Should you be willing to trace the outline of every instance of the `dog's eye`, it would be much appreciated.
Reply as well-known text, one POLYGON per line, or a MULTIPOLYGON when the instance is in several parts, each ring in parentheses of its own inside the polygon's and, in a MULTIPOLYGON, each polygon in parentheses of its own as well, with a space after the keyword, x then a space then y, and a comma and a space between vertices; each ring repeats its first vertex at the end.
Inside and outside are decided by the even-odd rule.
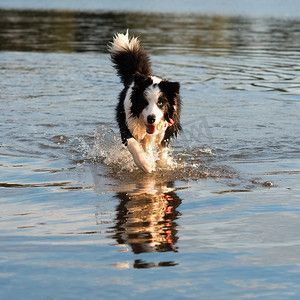
POLYGON ((165 101, 163 99, 159 99, 157 103, 158 106, 161 107, 163 106, 165 101))

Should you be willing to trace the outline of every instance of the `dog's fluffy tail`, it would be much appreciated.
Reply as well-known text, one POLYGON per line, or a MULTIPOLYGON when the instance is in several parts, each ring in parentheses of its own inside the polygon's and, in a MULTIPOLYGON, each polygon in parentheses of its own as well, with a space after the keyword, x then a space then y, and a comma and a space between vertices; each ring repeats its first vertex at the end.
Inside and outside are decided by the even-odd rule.
POLYGON ((120 77, 125 86, 131 83, 135 74, 147 77, 151 75, 151 65, 150 60, 144 49, 140 45, 139 41, 136 37, 129 38, 128 29, 126 34, 121 34, 119 33, 114 36, 113 41, 109 47, 109 51, 111 56, 111 59, 117 71, 117 73, 120 77))

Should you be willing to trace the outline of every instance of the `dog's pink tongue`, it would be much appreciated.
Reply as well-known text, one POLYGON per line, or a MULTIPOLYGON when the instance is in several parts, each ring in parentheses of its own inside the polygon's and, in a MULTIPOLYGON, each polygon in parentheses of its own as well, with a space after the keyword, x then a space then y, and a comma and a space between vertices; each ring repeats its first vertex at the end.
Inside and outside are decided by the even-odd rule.
POLYGON ((148 134, 153 134, 155 131, 155 125, 146 125, 146 130, 148 134))

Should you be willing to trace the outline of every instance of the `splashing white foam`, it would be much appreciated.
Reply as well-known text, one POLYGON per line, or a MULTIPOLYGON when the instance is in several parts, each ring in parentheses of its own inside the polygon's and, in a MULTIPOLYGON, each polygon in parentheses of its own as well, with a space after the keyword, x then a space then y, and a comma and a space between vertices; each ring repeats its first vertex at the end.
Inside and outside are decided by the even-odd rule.
POLYGON ((88 155, 88 159, 95 161, 99 161, 105 165, 112 168, 120 170, 133 171, 135 168, 133 160, 130 154, 125 146, 121 142, 117 136, 115 135, 114 131, 107 127, 102 125, 95 131, 94 140, 94 145, 88 155))
MULTIPOLYGON (((132 172, 138 169, 133 160, 133 159, 126 146, 123 145, 112 129, 102 125, 95 131, 94 140, 94 145, 86 157, 91 160, 96 162, 100 162, 107 166, 115 171, 127 171, 132 172)), ((147 159, 153 167, 154 172, 163 168, 174 169, 177 167, 177 164, 171 156, 168 157, 167 161, 164 165, 160 164, 159 159, 159 154, 154 150, 150 153, 144 153, 147 159)))
MULTIPOLYGON (((210 161, 212 157, 215 157, 211 149, 205 148, 200 150, 199 148, 190 150, 176 148, 172 152, 172 148, 170 151, 167 162, 163 164, 159 161, 159 155, 155 152, 149 156, 149 160, 151 159, 156 166, 151 175, 160 180, 171 181, 176 179, 183 180, 197 179, 205 177, 222 177, 231 178, 232 176, 231 172, 222 166, 215 165, 210 161)), ((118 137, 113 130, 106 126, 102 125, 95 131, 94 138, 94 144, 89 150, 85 156, 87 159, 97 163, 100 163, 106 167, 110 175, 120 177, 124 179, 133 176, 137 180, 136 176, 140 176, 139 169, 135 164, 131 155, 126 146, 123 145, 118 137)), ((85 145, 85 150, 87 150, 87 146, 85 145)))

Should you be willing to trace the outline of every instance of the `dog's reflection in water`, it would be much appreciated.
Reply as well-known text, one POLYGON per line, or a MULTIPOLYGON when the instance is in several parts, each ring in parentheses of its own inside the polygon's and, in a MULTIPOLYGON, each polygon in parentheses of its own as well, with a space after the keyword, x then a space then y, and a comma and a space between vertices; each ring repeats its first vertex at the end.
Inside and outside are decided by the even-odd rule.
POLYGON ((119 245, 129 245, 135 254, 150 252, 156 252, 177 251, 176 243, 178 239, 177 234, 177 227, 176 220, 179 216, 177 209, 182 200, 174 193, 173 183, 156 185, 158 184, 152 181, 141 184, 143 185, 138 187, 136 192, 132 192, 128 193, 122 192, 115 194, 120 200, 117 210, 116 222, 113 228, 114 233, 112 237, 117 241, 119 245))

